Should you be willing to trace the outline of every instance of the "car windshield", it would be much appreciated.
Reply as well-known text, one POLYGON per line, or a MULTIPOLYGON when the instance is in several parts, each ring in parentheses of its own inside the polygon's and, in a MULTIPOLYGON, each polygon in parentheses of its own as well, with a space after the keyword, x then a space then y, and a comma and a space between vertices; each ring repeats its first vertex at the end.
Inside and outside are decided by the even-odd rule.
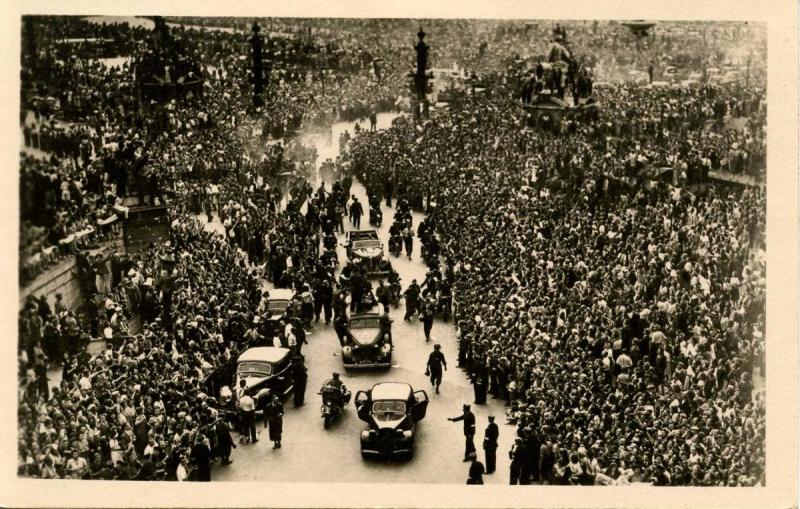
POLYGON ((285 300, 275 300, 269 302, 269 310, 274 313, 281 313, 288 307, 289 301, 285 300))
POLYGON ((272 365, 266 362, 248 361, 239 363, 238 368, 238 373, 240 377, 245 378, 253 376, 267 376, 272 374, 272 365))
POLYGON ((380 322, 378 318, 360 318, 351 320, 349 325, 350 329, 376 329, 380 327, 380 322))
POLYGON ((401 401, 375 401, 372 406, 372 413, 376 420, 381 421, 397 420, 405 415, 406 409, 406 404, 401 401))
POLYGON ((353 249, 376 248, 380 248, 381 244, 380 240, 374 240, 369 239, 365 240, 353 240, 353 249))

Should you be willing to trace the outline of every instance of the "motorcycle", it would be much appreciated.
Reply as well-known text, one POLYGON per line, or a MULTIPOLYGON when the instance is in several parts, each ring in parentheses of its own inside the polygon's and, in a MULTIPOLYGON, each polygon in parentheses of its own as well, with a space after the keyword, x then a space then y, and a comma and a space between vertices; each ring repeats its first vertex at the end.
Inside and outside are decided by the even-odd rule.
POLYGON ((389 289, 389 299, 390 303, 396 307, 398 307, 401 296, 401 286, 400 279, 396 272, 393 272, 389 277, 388 287, 389 289))
POLYGON ((369 221, 370 225, 377 228, 381 226, 382 222, 382 213, 379 206, 377 207, 370 207, 369 212, 369 221))
POLYGON ((392 235, 389 240, 389 252, 396 257, 398 257, 402 254, 403 244, 402 236, 398 235, 392 235))
POLYGON ((330 268, 334 268, 338 266, 338 256, 335 249, 328 249, 326 248, 320 258, 324 266, 330 268))
POLYGON ((321 416, 323 419, 324 428, 328 429, 333 421, 341 415, 345 407, 349 402, 351 398, 351 393, 343 385, 341 389, 329 381, 324 384, 319 393, 322 397, 321 416))

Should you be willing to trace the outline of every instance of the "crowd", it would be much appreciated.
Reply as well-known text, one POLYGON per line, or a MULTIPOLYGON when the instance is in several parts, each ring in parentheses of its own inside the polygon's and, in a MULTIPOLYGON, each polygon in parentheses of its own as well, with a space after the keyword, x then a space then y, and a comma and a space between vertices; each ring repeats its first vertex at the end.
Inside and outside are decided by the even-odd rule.
MULTIPOLYGON (((23 137, 50 158, 21 157, 22 259, 39 256, 35 264, 20 264, 27 281, 59 257, 74 254, 114 234, 104 221, 124 211, 123 198, 138 194, 142 203, 174 203, 169 241, 117 264, 118 274, 110 292, 94 291, 89 325, 62 304, 32 298, 20 314, 19 473, 40 478, 153 479, 209 479, 212 458, 230 462, 236 398, 218 397, 217 380, 225 380, 238 353, 253 344, 280 344, 299 352, 314 318, 333 318, 338 334, 347 304, 360 305, 365 279, 359 266, 345 265, 342 277, 334 280, 336 236, 346 210, 352 176, 364 183, 372 200, 396 198, 403 238, 412 238, 411 225, 402 219, 409 206, 429 212, 416 231, 431 272, 410 294, 431 322, 435 307, 446 318, 452 302, 459 340, 459 364, 469 371, 479 404, 487 392, 506 401, 519 438, 512 454, 511 478, 517 482, 704 485, 757 485, 764 477, 764 399, 752 375, 764 376, 764 261, 753 254, 764 245, 764 187, 742 190, 707 184, 708 170, 759 174, 765 162, 764 86, 733 84, 680 89, 617 85, 596 88, 601 117, 593 124, 566 122, 555 132, 526 130, 508 68, 518 47, 551 29, 514 22, 426 21, 425 28, 440 39, 430 55, 435 62, 458 61, 490 77, 491 88, 419 125, 399 121, 386 131, 357 133, 331 173, 346 177, 329 188, 312 189, 301 177, 317 156, 291 142, 264 149, 264 139, 391 109, 405 90, 410 37, 418 27, 410 20, 269 20, 270 31, 295 34, 267 39, 272 71, 263 107, 251 108, 247 32, 170 29, 205 80, 202 96, 155 105, 136 103, 131 65, 111 69, 97 62, 58 62, 46 52, 48 28, 38 39, 38 63, 23 65, 23 82, 59 100, 55 104, 25 101, 42 118, 76 116, 78 127, 42 147, 39 127, 23 137), (294 309, 279 326, 262 319, 269 297, 259 287, 263 278, 296 291, 294 309), (648 180, 646 169, 671 168, 672 184, 648 180), (104 336, 107 346, 93 357, 83 350, 90 338, 104 336), (205 231, 202 222, 215 216, 224 224, 224 236, 205 231), (61 366, 62 380, 51 391, 46 369, 61 366), (128 331, 128 319, 140 316, 142 332, 128 331)), ((640 65, 623 57, 631 51, 619 25, 566 24, 572 50, 596 56, 595 79, 605 66, 640 65)), ((144 32, 120 27, 119 49, 143 48, 144 32)), ((669 36, 657 40, 678 54, 692 37, 669 36)), ((740 32, 721 37, 712 29, 708 36, 734 45, 740 32)))
MULTIPOLYGON (((613 136, 598 136, 599 126, 575 125, 560 134, 522 129, 508 92, 494 91, 433 118, 420 127, 400 124, 380 133, 363 133, 351 142, 352 167, 371 193, 383 195, 388 181, 398 197, 426 210, 435 233, 426 243, 442 256, 427 258, 431 268, 452 284, 461 363, 470 373, 479 403, 487 392, 507 400, 509 421, 516 423, 519 441, 512 454, 512 483, 622 484, 642 482, 664 485, 750 486, 764 483, 764 393, 754 390, 754 374, 764 375, 765 265, 755 250, 763 247, 765 188, 729 189, 723 185, 687 186, 685 179, 659 183, 630 172, 650 163, 666 162, 684 172, 687 161, 711 159, 710 151, 732 149, 739 139, 705 123, 709 95, 723 101, 762 100, 733 88, 659 93, 647 88, 622 86, 601 97, 613 136), (659 126, 650 125, 642 112, 652 112, 659 126), (639 113, 619 117, 626 108, 639 113)), ((748 142, 738 147, 763 164, 764 130, 762 109, 750 108, 748 142)))

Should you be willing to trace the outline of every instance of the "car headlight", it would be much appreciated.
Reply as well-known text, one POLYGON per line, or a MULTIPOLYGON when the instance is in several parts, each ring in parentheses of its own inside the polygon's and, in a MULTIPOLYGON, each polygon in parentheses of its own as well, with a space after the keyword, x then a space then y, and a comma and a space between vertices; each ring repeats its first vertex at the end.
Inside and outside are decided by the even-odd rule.
POLYGON ((385 355, 387 355, 390 353, 391 349, 391 345, 385 342, 381 348, 381 352, 385 355))
POLYGON ((352 352, 352 348, 349 346, 344 346, 342 352, 343 356, 348 357, 350 356, 352 352))
POLYGON ((367 430, 361 432, 361 438, 362 440, 366 440, 369 438, 370 434, 367 430))
POLYGON ((413 433, 409 430, 406 430, 402 432, 402 434, 405 439, 409 439, 412 437, 413 433))

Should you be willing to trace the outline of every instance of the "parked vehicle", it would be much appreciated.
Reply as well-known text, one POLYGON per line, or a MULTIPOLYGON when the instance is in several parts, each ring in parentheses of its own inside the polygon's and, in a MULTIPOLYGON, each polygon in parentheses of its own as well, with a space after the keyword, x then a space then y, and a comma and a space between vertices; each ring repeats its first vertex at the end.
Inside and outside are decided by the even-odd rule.
POLYGON ((358 392, 355 399, 358 415, 360 419, 367 423, 367 428, 360 434, 362 458, 377 457, 391 458, 401 456, 409 457, 413 455, 416 425, 425 417, 429 399, 424 390, 415 391, 408 383, 394 382, 382 382, 374 385, 371 390, 358 392))

